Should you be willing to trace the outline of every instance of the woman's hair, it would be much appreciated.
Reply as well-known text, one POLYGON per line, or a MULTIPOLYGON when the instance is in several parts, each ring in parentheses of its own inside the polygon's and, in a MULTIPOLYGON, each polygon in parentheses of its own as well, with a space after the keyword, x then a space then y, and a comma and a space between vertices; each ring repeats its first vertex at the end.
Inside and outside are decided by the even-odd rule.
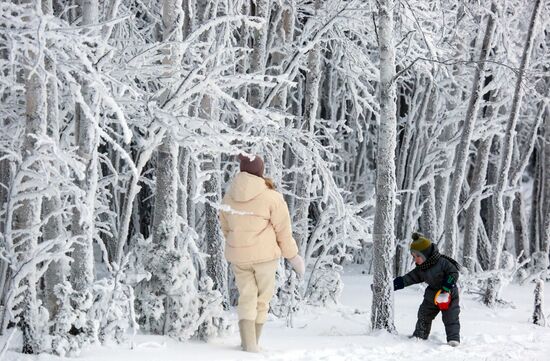
POLYGON ((267 187, 272 190, 275 190, 276 188, 274 181, 270 178, 264 177, 263 178, 267 187))

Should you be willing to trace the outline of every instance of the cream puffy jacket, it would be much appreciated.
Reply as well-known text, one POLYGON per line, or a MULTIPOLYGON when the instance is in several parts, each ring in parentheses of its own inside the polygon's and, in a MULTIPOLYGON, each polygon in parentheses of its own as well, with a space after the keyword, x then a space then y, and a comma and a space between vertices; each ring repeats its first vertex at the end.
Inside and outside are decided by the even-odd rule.
POLYGON ((224 209, 220 215, 221 227, 226 240, 225 255, 227 260, 234 264, 249 264, 270 261, 281 257, 292 258, 297 255, 298 251, 296 243, 292 236, 291 224, 288 209, 283 197, 279 192, 269 189, 266 185, 264 179, 245 172, 240 172, 235 177, 223 200, 224 209))

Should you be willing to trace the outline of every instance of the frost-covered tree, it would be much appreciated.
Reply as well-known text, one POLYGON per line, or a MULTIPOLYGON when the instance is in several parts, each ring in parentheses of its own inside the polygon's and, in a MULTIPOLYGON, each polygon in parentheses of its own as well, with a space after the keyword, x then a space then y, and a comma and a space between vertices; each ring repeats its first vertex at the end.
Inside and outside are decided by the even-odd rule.
POLYGON ((536 282, 534 293, 534 309, 532 317, 532 322, 537 325, 542 326, 546 326, 546 317, 543 311, 544 282, 540 278, 536 282))
POLYGON ((378 128, 377 151, 376 197, 375 214, 373 230, 374 268, 372 314, 371 321, 373 329, 383 329, 389 332, 395 332, 393 316, 393 297, 392 270, 391 263, 394 250, 394 225, 396 180, 395 179, 395 163, 393 157, 396 145, 396 121, 395 84, 394 80, 395 68, 393 7, 395 3, 391 0, 379 2, 378 15, 378 37, 380 56, 380 120, 378 128))
MULTIPOLYGON (((504 204, 506 198, 510 196, 504 193, 508 192, 509 181, 509 175, 512 158, 513 145, 517 121, 522 103, 523 93, 522 84, 525 72, 529 65, 537 26, 537 22, 540 14, 542 1, 538 0, 534 3, 521 60, 517 76, 515 88, 505 134, 503 141, 503 148, 501 152, 501 159, 499 169, 499 174, 493 197, 494 215, 493 227, 491 237, 492 249, 490 267, 491 270, 498 270, 501 262, 501 255, 505 237, 503 232, 506 210, 504 204)), ((489 305, 494 305, 497 299, 500 288, 500 281, 497 276, 489 280, 484 301, 489 305)))
POLYGON ((454 170, 445 212, 445 253, 450 257, 457 258, 458 253, 457 226, 457 214, 461 191, 463 185, 468 157, 468 151, 472 137, 472 133, 474 128, 481 96, 482 81, 489 52, 492 45, 492 41, 495 28, 497 7, 496 3, 492 2, 487 19, 487 23, 479 55, 479 59, 476 59, 477 64, 465 118, 462 128, 460 142, 455 152, 454 163, 454 170))

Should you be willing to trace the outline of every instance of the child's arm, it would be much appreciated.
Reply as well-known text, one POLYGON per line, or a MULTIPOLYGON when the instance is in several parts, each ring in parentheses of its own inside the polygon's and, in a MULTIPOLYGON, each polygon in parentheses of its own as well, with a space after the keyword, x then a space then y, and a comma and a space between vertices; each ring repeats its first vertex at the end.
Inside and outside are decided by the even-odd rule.
POLYGON ((459 277, 459 273, 457 267, 456 269, 455 265, 450 262, 446 260, 444 264, 444 278, 442 284, 441 289, 446 292, 451 292, 451 291, 455 286, 457 281, 459 277))
POLYGON ((397 290, 403 289, 405 287, 422 282, 423 281, 417 268, 414 268, 413 270, 401 277, 401 276, 395 278, 393 282, 394 284, 394 291, 397 290))

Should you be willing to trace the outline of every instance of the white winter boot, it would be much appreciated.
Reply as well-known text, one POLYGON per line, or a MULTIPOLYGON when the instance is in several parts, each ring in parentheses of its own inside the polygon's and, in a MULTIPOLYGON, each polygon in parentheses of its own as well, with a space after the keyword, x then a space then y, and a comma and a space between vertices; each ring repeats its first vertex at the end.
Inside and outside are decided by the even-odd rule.
POLYGON ((251 320, 239 320, 239 328, 241 339, 241 346, 244 351, 251 352, 259 352, 257 345, 256 338, 256 334, 255 321, 251 320))
POLYGON ((455 340, 451 340, 450 342, 449 340, 447 344, 452 347, 456 347, 460 345, 460 342, 455 340))

